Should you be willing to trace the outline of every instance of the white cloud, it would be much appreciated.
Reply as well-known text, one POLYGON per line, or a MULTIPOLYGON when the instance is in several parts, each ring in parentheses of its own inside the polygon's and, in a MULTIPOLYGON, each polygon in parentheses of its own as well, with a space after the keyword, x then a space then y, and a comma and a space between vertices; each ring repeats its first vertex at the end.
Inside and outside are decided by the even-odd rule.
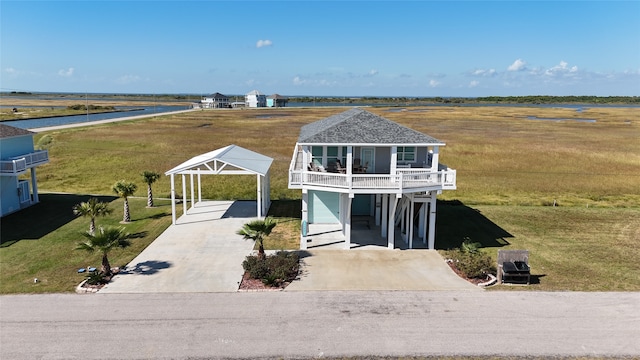
POLYGON ((436 87, 440 85, 441 83, 435 80, 431 79, 429 82, 429 86, 432 87, 436 87))
POLYGON ((377 75, 378 74, 378 70, 373 69, 369 71, 368 75, 373 76, 377 75))
POLYGON ((299 76, 295 76, 293 79, 293 84, 296 85, 303 85, 307 82, 299 76))
POLYGON ((521 71, 526 69, 526 63, 525 61, 521 59, 517 59, 509 66, 507 70, 510 71, 521 71))
POLYGON ((552 76, 559 76, 570 75, 578 72, 578 67, 576 66, 569 67, 567 62, 563 61, 559 61, 561 62, 557 65, 545 71, 545 75, 552 76))
POLYGON ((469 83, 469 88, 473 88, 476 87, 481 83, 478 81, 474 80, 469 83))
POLYGON ((17 70, 13 68, 9 67, 10 68, 5 68, 4 71, 9 74, 13 74, 12 75, 17 73, 17 70))
POLYGON ((72 76, 74 72, 74 69, 75 68, 71 67, 67 69, 62 69, 58 71, 58 75, 64 77, 68 77, 72 76))
POLYGON ((268 40, 258 40, 256 44, 256 48, 259 48, 271 46, 273 45, 272 41, 267 39, 268 40))
POLYGON ((127 84, 134 83, 140 81, 141 78, 139 76, 135 75, 124 75, 116 79, 116 83, 121 84, 127 84))
POLYGON ((497 75, 497 71, 494 69, 476 69, 470 74, 474 76, 485 77, 492 77, 497 75))

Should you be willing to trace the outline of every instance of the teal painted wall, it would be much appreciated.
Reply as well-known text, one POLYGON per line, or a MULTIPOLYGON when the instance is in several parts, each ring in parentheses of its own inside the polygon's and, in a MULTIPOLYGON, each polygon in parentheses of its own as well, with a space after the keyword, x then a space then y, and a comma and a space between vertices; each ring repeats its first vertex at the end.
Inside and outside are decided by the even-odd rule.
POLYGON ((309 212, 309 223, 339 223, 339 194, 337 193, 318 191, 309 191, 309 202, 308 206, 309 212))

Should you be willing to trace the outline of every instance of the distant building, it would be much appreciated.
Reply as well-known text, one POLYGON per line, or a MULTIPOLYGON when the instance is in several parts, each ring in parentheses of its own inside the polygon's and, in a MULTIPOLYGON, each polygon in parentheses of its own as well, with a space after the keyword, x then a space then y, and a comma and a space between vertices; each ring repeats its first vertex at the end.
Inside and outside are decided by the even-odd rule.
POLYGON ((204 96, 201 101, 201 108, 229 108, 230 106, 229 97, 226 96, 217 92, 208 96, 204 96))
POLYGON ((287 101, 288 103, 288 98, 280 95, 278 94, 274 94, 269 96, 266 98, 266 106, 269 107, 286 107, 287 101))
POLYGON ((6 125, 0 123, 0 216, 4 216, 30 206, 39 202, 38 191, 36 179, 36 167, 49 162, 48 151, 44 150, 38 151, 34 150, 33 139, 34 132, 6 125), (29 173, 31 179, 25 180, 21 176, 29 173))
POLYGON ((259 107, 266 107, 267 103, 265 95, 256 90, 253 90, 245 95, 245 106, 254 108, 259 107))

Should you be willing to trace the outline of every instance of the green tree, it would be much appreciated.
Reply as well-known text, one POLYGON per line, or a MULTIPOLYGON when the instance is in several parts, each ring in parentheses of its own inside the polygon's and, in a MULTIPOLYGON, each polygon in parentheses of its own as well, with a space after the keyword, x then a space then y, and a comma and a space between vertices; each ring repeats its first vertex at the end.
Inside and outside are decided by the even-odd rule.
POLYGON ((264 243, 264 238, 270 234, 273 229, 277 224, 273 218, 268 217, 263 220, 262 219, 254 220, 248 223, 244 224, 242 228, 236 232, 238 235, 242 235, 245 240, 249 239, 255 241, 259 248, 258 251, 258 256, 261 260, 265 260, 264 243))
POLYGON ((108 203, 104 202, 100 202, 97 198, 92 197, 86 202, 82 202, 73 206, 72 210, 75 215, 80 216, 86 217, 90 217, 89 233, 94 234, 96 229, 95 224, 95 219, 100 216, 104 216, 109 215, 112 211, 112 209, 108 208, 108 203))
POLYGON ((122 223, 130 223, 130 214, 128 201, 128 197, 133 195, 137 189, 137 186, 132 182, 128 182, 124 180, 119 180, 121 181, 116 182, 112 188, 115 193, 119 196, 124 199, 124 207, 123 218, 122 223))
POLYGON ((160 174, 155 172, 149 171, 144 171, 142 174, 143 180, 147 185, 147 207, 154 207, 152 189, 152 184, 157 181, 160 177, 160 174))
POLYGON ((111 267, 108 259, 108 255, 110 251, 116 248, 124 248, 130 245, 129 234, 124 232, 124 228, 109 227, 105 228, 101 226, 95 235, 88 232, 82 234, 87 239, 83 242, 78 243, 76 250, 84 250, 90 252, 98 252, 102 254, 101 274, 105 276, 111 276, 112 274, 111 267))

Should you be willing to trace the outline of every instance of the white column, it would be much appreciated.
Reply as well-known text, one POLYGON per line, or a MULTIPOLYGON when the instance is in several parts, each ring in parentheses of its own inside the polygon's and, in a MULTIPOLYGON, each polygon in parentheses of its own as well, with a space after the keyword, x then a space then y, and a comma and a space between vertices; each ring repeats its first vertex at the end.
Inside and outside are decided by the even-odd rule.
POLYGON ((395 213, 398 202, 398 197, 393 197, 389 199, 389 211, 388 232, 387 238, 388 242, 388 249, 394 249, 395 221, 395 213))
POLYGON ((197 180, 198 186, 198 201, 201 202, 202 202, 202 198, 201 181, 201 177, 200 168, 198 168, 197 180))
POLYGON ((36 169, 37 168, 33 167, 31 169, 30 168, 32 188, 33 198, 32 200, 30 196, 30 203, 35 204, 35 203, 39 203, 38 189, 37 184, 36 173, 36 169))
POLYGON ((301 226, 300 249, 305 251, 307 248, 307 233, 305 233, 305 226, 308 230, 308 192, 305 190, 303 190, 302 197, 302 222, 301 226))
POLYGON ((413 216, 415 209, 415 205, 413 195, 412 193, 410 197, 409 216, 409 228, 407 232, 408 233, 409 241, 409 249, 413 249, 413 243, 414 221, 414 216, 413 216))
POLYGON ((194 180, 193 173, 190 173, 190 182, 191 200, 191 206, 193 209, 195 202, 195 196, 194 191, 195 193, 194 180))
POLYGON ((182 174, 182 184, 183 202, 183 215, 186 215, 187 213, 187 202, 186 183, 186 178, 184 174, 182 174))
POLYGON ((435 233, 436 211, 436 197, 433 193, 429 206, 429 214, 428 237, 428 248, 431 250, 435 249, 435 233))
POLYGON ((170 175, 171 192, 171 196, 172 216, 172 224, 176 225, 176 215, 175 196, 175 187, 174 174, 170 175))
POLYGON ((382 206, 381 211, 382 209, 381 220, 381 235, 383 238, 387 238, 388 220, 389 220, 388 213, 389 194, 383 194, 381 195, 382 199, 382 206))
POLYGON ((397 147, 392 145, 391 150, 390 169, 390 174, 392 175, 396 175, 397 157, 397 147))
POLYGON ((261 175, 257 174, 257 201, 257 215, 258 219, 263 217, 262 212, 262 192, 261 175))
POLYGON ((350 249, 351 245, 351 218, 352 198, 353 194, 349 194, 348 196, 345 196, 345 232, 345 249, 350 249))
POLYGON ((439 148, 438 146, 434 146, 432 154, 431 172, 432 171, 436 171, 438 170, 439 154, 439 148))

